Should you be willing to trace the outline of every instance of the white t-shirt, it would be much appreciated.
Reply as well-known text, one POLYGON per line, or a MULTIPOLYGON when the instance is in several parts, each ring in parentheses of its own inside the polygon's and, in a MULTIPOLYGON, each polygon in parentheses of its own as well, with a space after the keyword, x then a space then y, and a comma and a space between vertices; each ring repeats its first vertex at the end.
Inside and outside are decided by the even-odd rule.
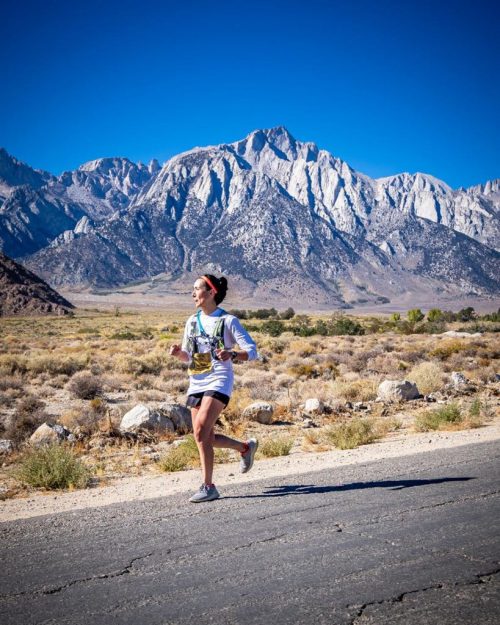
MULTIPOLYGON (((190 383, 187 395, 213 390, 231 396, 234 379, 233 366, 232 360, 224 361, 212 359, 212 371, 200 374, 190 375, 190 383)), ((229 350, 236 346, 248 353, 248 359, 253 360, 257 358, 257 349, 255 343, 235 316, 226 313, 223 315, 224 321, 224 343, 225 349, 229 350)), ((202 326, 207 335, 213 336, 215 326, 221 317, 220 309, 216 309, 213 314, 207 315, 201 312, 200 319, 202 326)), ((189 338, 193 324, 196 320, 197 315, 193 314, 187 321, 185 328, 182 349, 189 353, 189 338)), ((198 351, 202 353, 210 351, 210 346, 204 341, 196 323, 196 334, 198 351)))

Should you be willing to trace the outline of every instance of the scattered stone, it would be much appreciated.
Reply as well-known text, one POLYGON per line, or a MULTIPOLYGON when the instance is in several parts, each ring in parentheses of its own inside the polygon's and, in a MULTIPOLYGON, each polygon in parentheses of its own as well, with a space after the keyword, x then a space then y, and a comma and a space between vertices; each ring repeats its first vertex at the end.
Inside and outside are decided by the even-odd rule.
POLYGON ((451 374, 451 382, 454 388, 460 388, 464 387, 468 385, 468 380, 462 373, 454 371, 451 374))
POLYGON ((0 439, 0 455, 6 455, 11 453, 14 449, 13 441, 8 439, 0 439))
POLYGON ((274 408, 269 402, 258 401, 251 404, 244 409, 242 413, 243 418, 246 418, 264 424, 270 424, 272 421, 274 412, 274 408))
POLYGON ((75 439, 74 435, 68 430, 61 425, 57 424, 49 424, 45 422, 37 428, 30 438, 30 443, 36 447, 58 443, 65 441, 73 442, 75 439))
POLYGON ((309 415, 322 415, 325 411, 325 405, 320 399, 316 398, 310 398, 305 401, 304 407, 304 412, 309 415))
POLYGON ((450 331, 443 332, 441 336, 451 337, 456 338, 474 338, 481 337, 483 333, 479 332, 474 333, 462 332, 450 330, 450 331))
POLYGON ((314 421, 310 418, 305 418, 303 421, 302 425, 302 429, 305 429, 314 428, 318 426, 313 422, 314 421))
POLYGON ((160 405, 158 410, 160 414, 173 422, 175 429, 178 433, 185 434, 193 431, 191 412, 187 407, 177 403, 169 403, 167 402, 160 405))
POLYGON ((397 402, 406 401, 418 398, 420 395, 416 384, 406 380, 385 380, 378 386, 378 396, 377 401, 392 401, 397 402))
POLYGON ((119 428, 122 433, 137 432, 138 430, 167 431, 174 432, 175 428, 173 422, 168 418, 155 411, 151 411, 146 405, 139 404, 123 416, 119 428))
POLYGON ((436 397, 432 394, 429 394, 424 396, 424 401, 429 402, 427 403, 432 403, 437 401, 436 397))
POLYGON ((368 410, 369 408, 370 407, 366 404, 362 402, 355 402, 353 405, 354 410, 368 410))

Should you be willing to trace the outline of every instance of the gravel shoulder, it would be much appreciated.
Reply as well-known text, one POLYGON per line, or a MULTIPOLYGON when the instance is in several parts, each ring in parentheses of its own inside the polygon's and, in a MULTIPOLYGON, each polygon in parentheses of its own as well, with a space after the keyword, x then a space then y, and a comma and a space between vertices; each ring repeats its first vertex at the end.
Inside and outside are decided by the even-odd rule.
MULTIPOLYGON (((273 477, 285 477, 307 472, 329 469, 333 471, 338 467, 358 464, 380 459, 407 456, 483 442, 500 441, 500 418, 486 426, 471 430, 424 433, 397 432, 380 441, 351 450, 336 450, 319 453, 294 451, 288 456, 257 461, 249 474, 241 475, 237 463, 216 465, 215 478, 220 491, 227 484, 243 484, 273 477)), ((122 502, 147 500, 197 489, 200 482, 199 468, 175 473, 143 476, 119 479, 108 485, 70 492, 40 492, 25 498, 10 499, 0 502, 0 522, 5 522, 63 512, 100 507, 122 502)))

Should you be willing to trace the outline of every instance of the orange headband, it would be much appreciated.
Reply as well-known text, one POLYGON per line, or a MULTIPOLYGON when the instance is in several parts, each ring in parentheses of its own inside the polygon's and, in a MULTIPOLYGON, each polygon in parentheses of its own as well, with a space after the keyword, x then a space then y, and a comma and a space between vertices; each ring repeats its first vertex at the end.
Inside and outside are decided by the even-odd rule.
POLYGON ((217 294, 218 290, 211 281, 208 277, 204 276, 202 276, 202 278, 217 294))

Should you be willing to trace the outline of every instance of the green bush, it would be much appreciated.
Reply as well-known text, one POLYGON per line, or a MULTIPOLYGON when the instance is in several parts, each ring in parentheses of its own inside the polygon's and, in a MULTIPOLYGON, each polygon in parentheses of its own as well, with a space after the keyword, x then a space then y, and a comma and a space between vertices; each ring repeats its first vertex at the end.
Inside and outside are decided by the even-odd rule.
POLYGON ((429 322, 434 322, 439 321, 442 319, 443 315, 442 311, 440 309, 434 308, 435 309, 430 309, 427 314, 427 318, 429 322))
POLYGON ((285 326, 283 322, 279 320, 272 319, 267 321, 263 323, 261 327, 261 331, 274 337, 280 336, 285 330, 285 326))
POLYGON ((353 320, 348 317, 340 317, 331 321, 329 331, 329 335, 364 335, 365 332, 362 326, 357 322, 353 320))
POLYGON ((284 320, 288 320, 292 319, 295 315, 295 312, 293 308, 289 307, 279 315, 280 319, 284 320))
POLYGON ((473 307, 469 307, 462 309, 456 314, 457 320, 464 322, 471 321, 475 319, 476 319, 476 315, 475 311, 473 307))
POLYGON ((412 323, 417 323, 423 320, 424 319, 424 315, 421 310, 417 308, 418 309, 412 309, 407 312, 407 317, 409 322, 412 323))
POLYGON ((87 486, 90 478, 90 471, 77 457, 73 451, 63 445, 53 445, 29 451, 23 458, 19 469, 16 475, 21 482, 33 487, 40 487, 48 489, 81 488, 87 486))
POLYGON ((415 426, 418 431, 426 432, 426 431, 443 429, 453 424, 458 424, 462 422, 463 418, 459 406, 455 403, 451 403, 442 407, 422 414, 417 417, 415 421, 415 426))

